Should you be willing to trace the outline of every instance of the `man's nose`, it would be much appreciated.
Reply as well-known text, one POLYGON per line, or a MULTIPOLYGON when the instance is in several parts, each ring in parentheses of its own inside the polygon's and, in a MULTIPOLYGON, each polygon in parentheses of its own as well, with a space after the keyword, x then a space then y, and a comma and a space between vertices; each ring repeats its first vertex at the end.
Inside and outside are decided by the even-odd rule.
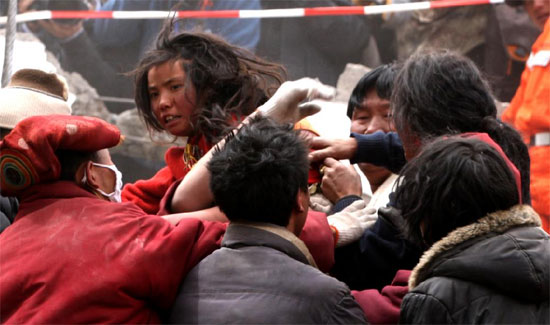
POLYGON ((377 131, 385 131, 388 125, 388 122, 383 118, 379 116, 375 116, 373 117, 372 117, 365 131, 365 134, 371 134, 377 131))

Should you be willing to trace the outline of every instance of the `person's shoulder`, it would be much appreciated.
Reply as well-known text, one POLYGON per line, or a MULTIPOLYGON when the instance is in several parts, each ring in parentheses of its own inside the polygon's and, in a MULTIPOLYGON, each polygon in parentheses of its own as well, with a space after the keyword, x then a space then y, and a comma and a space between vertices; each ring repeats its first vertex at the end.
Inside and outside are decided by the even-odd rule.
POLYGON ((322 272, 318 269, 312 266, 301 263, 302 262, 294 261, 297 263, 293 265, 299 273, 299 277, 295 279, 295 284, 298 286, 302 286, 305 288, 300 292, 310 295, 312 299, 317 299, 328 298, 332 301, 336 302, 340 301, 343 297, 351 294, 350 290, 347 285, 333 277, 322 272))

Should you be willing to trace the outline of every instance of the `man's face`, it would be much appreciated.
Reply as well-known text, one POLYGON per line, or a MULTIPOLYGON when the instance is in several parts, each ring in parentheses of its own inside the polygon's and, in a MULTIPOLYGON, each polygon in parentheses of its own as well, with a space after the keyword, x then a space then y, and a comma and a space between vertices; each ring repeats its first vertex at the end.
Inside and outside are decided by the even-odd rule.
MULTIPOLYGON (((389 100, 383 99, 378 96, 375 88, 372 88, 367 91, 366 95, 360 105, 354 109, 351 120, 351 126, 350 131, 355 133, 366 134, 370 134, 379 131, 386 132, 390 132, 393 127, 390 115, 390 104, 389 100)), ((362 162, 359 166, 363 173, 369 178, 369 175, 385 173, 389 177, 390 172, 386 169, 362 162)))
POLYGON ((409 161, 418 155, 421 149, 422 144, 420 139, 417 135, 410 131, 408 127, 406 127, 402 130, 396 130, 402 142, 403 147, 406 160, 409 161))
POLYGON ((545 24, 548 20, 550 16, 550 0, 525 0, 525 8, 532 21, 542 30, 543 30, 545 24))
POLYGON ((379 131, 388 132, 392 129, 390 115, 390 100, 382 99, 377 95, 375 88, 372 88, 367 91, 366 95, 360 105, 354 109, 351 121, 351 131, 356 133, 369 134, 379 131))

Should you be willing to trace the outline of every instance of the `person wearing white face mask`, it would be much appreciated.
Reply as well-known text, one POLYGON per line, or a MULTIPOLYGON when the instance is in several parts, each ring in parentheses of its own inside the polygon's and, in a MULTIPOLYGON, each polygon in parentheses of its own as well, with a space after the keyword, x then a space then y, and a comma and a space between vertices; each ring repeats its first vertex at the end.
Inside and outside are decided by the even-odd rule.
MULTIPOLYGON (((102 164, 93 162, 89 162, 92 166, 104 168, 111 170, 115 176, 114 188, 112 192, 107 193, 98 187, 94 189, 93 187, 91 188, 98 192, 102 195, 107 198, 112 202, 121 203, 121 193, 123 184, 122 179, 122 174, 114 164, 102 164)), ((88 185, 87 170, 85 170, 84 175, 81 181, 83 185, 88 185)))
POLYGON ((122 176, 111 160, 108 148, 115 146, 122 140, 117 128, 97 118, 77 116, 50 115, 30 117, 20 122, 0 143, 0 194, 18 197, 20 204, 15 220, 0 236, 0 267, 1 299, 0 320, 10 323, 160 323, 160 311, 171 306, 181 280, 188 270, 217 247, 226 225, 193 219, 182 219, 176 227, 158 216, 147 214, 132 203, 119 203, 122 176))

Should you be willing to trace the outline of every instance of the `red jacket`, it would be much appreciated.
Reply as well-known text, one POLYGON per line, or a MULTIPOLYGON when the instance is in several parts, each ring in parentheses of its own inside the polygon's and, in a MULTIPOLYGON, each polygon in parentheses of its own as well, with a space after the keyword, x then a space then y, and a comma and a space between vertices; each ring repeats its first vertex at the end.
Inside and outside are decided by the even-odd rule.
POLYGON ((182 277, 204 257, 218 247, 225 229, 225 224, 198 221, 194 219, 183 220, 176 228, 157 216, 148 215, 132 203, 113 203, 101 200, 71 182, 59 182, 32 186, 22 198, 19 212, 13 224, 0 235, 0 318, 3 323, 159 323, 158 312, 170 308, 177 292, 182 277))
MULTIPOLYGON (((122 200, 132 202, 139 206, 146 212, 150 214, 157 214, 161 208, 159 205, 161 200, 167 191, 174 182, 184 178, 196 161, 200 159, 213 145, 207 142, 205 136, 198 136, 200 137, 190 138, 189 143, 184 147, 172 147, 168 149, 165 155, 165 159, 167 166, 158 171, 153 177, 147 180, 140 180, 133 184, 128 184, 124 186, 122 193, 122 200)), ((308 131, 318 136, 318 134, 306 118, 295 124, 294 128, 308 131)), ((309 176, 309 183, 320 182, 320 175, 318 169, 310 169, 309 176)))
POLYGON ((410 270, 398 270, 391 284, 383 288, 381 292, 375 289, 371 289, 360 291, 352 291, 352 294, 362 309, 368 322, 371 324, 395 324, 399 323, 400 315, 400 309, 403 298, 408 292, 408 282, 411 272, 410 270))
POLYGON ((165 159, 167 166, 158 171, 153 177, 147 180, 140 180, 133 184, 126 184, 123 189, 122 194, 122 200, 132 202, 136 204, 146 212, 150 214, 157 214, 160 208, 159 204, 170 186, 176 181, 182 179, 189 171, 193 164, 205 154, 212 146, 206 142, 206 138, 202 137, 197 140, 190 140, 190 143, 185 147, 172 147, 168 149, 165 155, 165 159))

